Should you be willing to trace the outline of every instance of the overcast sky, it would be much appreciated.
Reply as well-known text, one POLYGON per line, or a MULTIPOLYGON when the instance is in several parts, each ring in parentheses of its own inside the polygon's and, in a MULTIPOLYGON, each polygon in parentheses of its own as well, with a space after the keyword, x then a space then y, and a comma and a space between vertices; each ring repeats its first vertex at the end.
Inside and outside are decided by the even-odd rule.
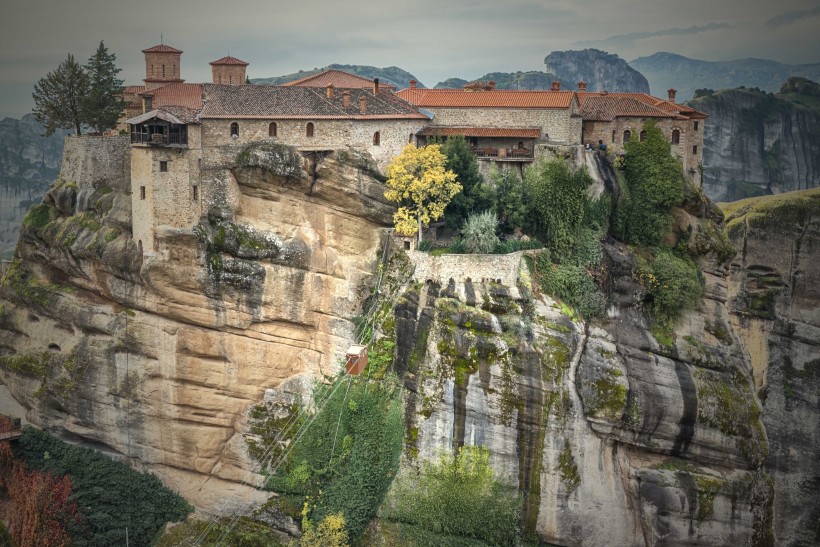
POLYGON ((210 80, 209 62, 229 53, 250 63, 248 73, 251 78, 274 76, 336 63, 402 67, 429 87, 448 77, 475 78, 492 71, 544 70, 543 59, 550 51, 594 47, 618 54, 627 61, 663 50, 698 59, 719 61, 755 56, 790 63, 820 63, 820 0, 547 0, 406 0, 399 2, 364 0, 103 0, 2 0, 0 44, 0 116, 19 117, 32 109, 31 91, 35 82, 59 64, 69 51, 84 62, 102 39, 115 54, 127 84, 138 84, 144 75, 144 61, 140 50, 159 43, 161 33, 165 43, 182 50, 182 77, 191 83, 210 80))

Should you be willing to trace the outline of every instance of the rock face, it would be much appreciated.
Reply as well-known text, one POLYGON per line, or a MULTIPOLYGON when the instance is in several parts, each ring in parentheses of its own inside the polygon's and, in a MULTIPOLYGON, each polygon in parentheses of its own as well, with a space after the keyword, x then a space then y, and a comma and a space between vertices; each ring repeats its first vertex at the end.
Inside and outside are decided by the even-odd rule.
POLYGON ((748 352, 757 388, 763 401, 763 420, 771 447, 764 466, 772 478, 774 487, 774 532, 779 545, 812 545, 820 541, 820 505, 818 501, 820 446, 818 409, 820 405, 820 281, 820 190, 815 190, 744 200, 727 206, 727 233, 740 251, 732 262, 728 288, 729 317, 732 328, 748 352))
POLYGON ((327 155, 297 177, 278 176, 276 166, 226 166, 212 177, 224 182, 226 200, 211 205, 197 226, 159 231, 159 256, 144 258, 129 235, 131 219, 128 146, 121 157, 100 167, 94 145, 75 159, 74 179, 55 183, 22 229, 16 256, 0 286, 0 378, 28 411, 28 420, 67 439, 78 439, 154 471, 197 506, 212 510, 228 510, 266 497, 244 486, 257 481, 245 442, 247 408, 284 380, 303 373, 315 375, 334 371, 353 334, 351 319, 360 309, 362 290, 372 275, 380 234, 392 211, 367 159, 348 152, 327 155))
POLYGON ((820 183, 820 114, 816 105, 820 97, 820 86, 806 80, 807 86, 793 87, 798 82, 793 79, 784 85, 780 94, 774 95, 754 90, 742 89, 724 90, 689 102, 691 106, 708 114, 710 118, 705 122, 703 188, 714 201, 726 201, 770 193, 778 193, 817 187, 820 183))
POLYGON ((715 62, 693 59, 667 52, 659 52, 650 56, 638 58, 630 62, 630 66, 639 71, 648 79, 653 94, 661 96, 670 87, 678 89, 679 100, 693 99, 695 90, 707 88, 712 89, 724 89, 742 86, 759 88, 768 92, 776 92, 787 78, 798 76, 811 79, 816 81, 820 79, 820 63, 803 65, 790 65, 769 60, 753 58, 715 62))
POLYGON ((551 73, 574 89, 577 82, 583 81, 587 82, 587 90, 592 91, 606 90, 612 92, 640 92, 649 93, 649 84, 644 76, 618 56, 595 49, 587 49, 578 51, 555 51, 546 56, 544 60, 547 72, 551 73))
POLYGON ((35 121, 32 114, 27 114, 21 119, 5 118, 0 121, 0 257, 7 257, 11 255, 19 235, 19 230, 22 219, 29 207, 40 201, 48 186, 56 177, 60 167, 65 131, 60 131, 47 138, 42 137, 43 127, 35 121))

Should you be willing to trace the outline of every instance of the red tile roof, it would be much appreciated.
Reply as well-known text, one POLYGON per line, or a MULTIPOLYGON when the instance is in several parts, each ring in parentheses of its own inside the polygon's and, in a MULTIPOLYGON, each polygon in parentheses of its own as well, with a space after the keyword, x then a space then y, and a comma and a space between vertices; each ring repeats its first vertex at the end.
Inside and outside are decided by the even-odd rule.
POLYGON ((184 52, 170 46, 163 44, 161 44, 142 50, 143 53, 176 53, 181 54, 184 52))
MULTIPOLYGON (((620 99, 629 99, 638 101, 644 104, 670 113, 677 114, 682 118, 705 119, 707 115, 690 107, 655 97, 646 93, 608 92, 578 92, 578 96, 583 110, 585 101, 589 98, 594 97, 606 97, 620 99)), ((625 110, 620 116, 645 116, 640 114, 629 114, 629 110, 625 110)), ((583 114, 583 118, 587 119, 587 115, 583 114)), ((646 113, 645 117, 651 116, 646 113)))
POLYGON ((204 84, 204 103, 200 117, 204 119, 257 119, 261 118, 302 119, 430 119, 410 104, 402 100, 390 91, 381 91, 375 96, 372 91, 358 88, 350 89, 337 89, 332 98, 328 98, 324 89, 302 86, 272 86, 244 85, 236 86, 213 84, 204 84), (360 99, 364 97, 366 107, 364 115, 360 110, 360 99), (349 105, 344 107, 344 93, 350 93, 349 105))
MULTIPOLYGON (((370 89, 373 85, 373 80, 343 71, 336 69, 329 69, 317 74, 282 84, 284 86, 295 86, 318 87, 323 88, 331 83, 334 87, 345 88, 357 88, 370 89)), ((380 88, 395 90, 395 86, 383 83, 380 83, 380 88)))
POLYGON ((143 93, 153 95, 152 106, 155 108, 166 106, 179 106, 194 110, 198 110, 202 108, 203 104, 203 84, 177 83, 171 83, 143 93))
POLYGON ((208 63, 211 65, 231 65, 248 66, 249 63, 230 56, 226 56, 215 61, 208 63))
POLYGON ((134 85, 130 86, 126 86, 123 90, 123 94, 136 94, 144 92, 146 90, 146 86, 142 85, 134 85))
POLYGON ((498 128, 476 127, 437 127, 436 126, 423 128, 417 135, 424 136, 451 136, 460 135, 472 137, 498 137, 521 138, 541 138, 541 128, 498 128))
POLYGON ((617 117, 642 117, 665 118, 677 118, 679 114, 644 103, 634 97, 614 96, 610 94, 600 95, 587 95, 580 98, 580 112, 583 120, 611 121, 617 117))
POLYGON ((571 107, 574 96, 574 91, 529 91, 509 90, 473 91, 453 89, 431 89, 409 88, 397 92, 398 96, 411 103, 423 108, 447 107, 456 108, 515 108, 566 109, 571 107))

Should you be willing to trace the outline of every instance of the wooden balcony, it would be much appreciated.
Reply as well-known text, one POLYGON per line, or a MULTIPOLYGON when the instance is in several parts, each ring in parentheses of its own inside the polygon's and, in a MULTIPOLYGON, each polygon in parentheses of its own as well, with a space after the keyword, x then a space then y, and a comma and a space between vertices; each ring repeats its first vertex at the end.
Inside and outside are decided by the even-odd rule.
POLYGON ((478 159, 486 159, 496 161, 534 161, 534 156, 533 151, 525 148, 472 148, 472 151, 478 159))

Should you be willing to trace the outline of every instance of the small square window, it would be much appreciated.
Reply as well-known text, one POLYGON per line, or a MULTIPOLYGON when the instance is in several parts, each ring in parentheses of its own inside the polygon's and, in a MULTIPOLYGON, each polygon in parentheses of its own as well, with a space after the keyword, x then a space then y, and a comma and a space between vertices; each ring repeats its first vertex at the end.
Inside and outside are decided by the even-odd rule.
POLYGON ((167 172, 168 170, 168 162, 166 161, 160 161, 159 164, 159 168, 160 172, 167 172))
POLYGON ((698 131, 699 127, 699 122, 695 121, 693 127, 694 131, 698 131))
POLYGON ((698 151, 698 147, 696 144, 692 149, 692 153, 693 155, 697 155, 698 151))
POLYGON ((146 187, 144 186, 140 186, 140 198, 141 200, 145 200, 146 196, 146 187))

